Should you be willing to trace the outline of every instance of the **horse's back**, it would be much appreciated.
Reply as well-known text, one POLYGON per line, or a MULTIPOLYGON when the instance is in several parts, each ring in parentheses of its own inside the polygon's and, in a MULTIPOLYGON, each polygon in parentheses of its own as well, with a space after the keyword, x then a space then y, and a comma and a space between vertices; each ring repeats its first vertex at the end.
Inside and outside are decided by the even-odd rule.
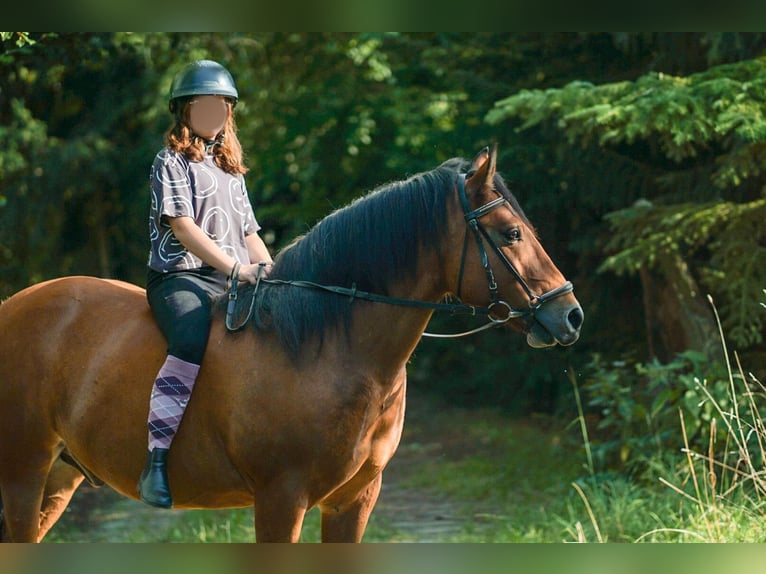
MULTIPOLYGON (((10 328, 25 331, 38 325, 49 325, 53 322, 60 321, 63 317, 50 314, 63 311, 67 317, 71 317, 73 313, 93 311, 95 306, 105 303, 114 303, 118 305, 130 306, 136 311, 136 305, 141 305, 146 292, 141 288, 128 282, 85 276, 70 276, 50 280, 30 286, 18 292, 0 304, 0 324, 10 328)), ((13 336, 17 333, 2 330, 0 336, 13 336)))
MULTIPOLYGON (((90 440, 111 425, 122 426, 118 413, 129 413, 128 409, 115 409, 114 404, 126 399, 117 392, 118 386, 138 380, 151 384, 151 372, 156 370, 164 352, 164 342, 151 317, 143 289, 125 282, 89 277, 72 276, 48 281, 26 288, 0 304, 0 435, 21 437, 15 448, 54 448, 56 444, 90 440)), ((140 428, 140 417, 129 423, 140 428)))
POLYGON ((53 354, 60 365, 67 362, 66 352, 79 348, 84 349, 127 329, 139 327, 152 330, 153 326, 143 289, 126 282, 82 276, 71 276, 48 281, 31 286, 15 294, 0 305, 0 329, 1 355, 6 363, 0 363, 0 369, 7 370, 7 365, 26 357, 34 357, 39 365, 41 359, 53 354))

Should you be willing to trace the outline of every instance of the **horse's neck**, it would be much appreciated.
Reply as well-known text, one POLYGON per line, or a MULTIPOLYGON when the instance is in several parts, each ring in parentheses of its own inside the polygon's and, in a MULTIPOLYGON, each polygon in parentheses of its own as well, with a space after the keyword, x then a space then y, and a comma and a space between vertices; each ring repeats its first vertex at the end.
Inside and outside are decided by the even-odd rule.
POLYGON ((356 356, 365 357, 372 367, 397 368, 407 362, 419 341, 431 315, 431 311, 401 308, 393 309, 380 309, 381 305, 376 305, 376 310, 360 311, 355 314, 349 339, 351 350, 356 356))
MULTIPOLYGON (((368 367, 373 371, 395 373, 404 367, 421 338, 433 312, 429 309, 415 308, 386 304, 361 302, 354 314, 349 339, 350 352, 356 357, 368 363, 368 367)), ((418 274, 419 279, 406 283, 401 283, 393 287, 390 293, 392 297, 426 301, 437 301, 443 293, 437 282, 434 274, 426 271, 418 274)), ((426 270, 435 268, 424 263, 421 268, 426 270)))

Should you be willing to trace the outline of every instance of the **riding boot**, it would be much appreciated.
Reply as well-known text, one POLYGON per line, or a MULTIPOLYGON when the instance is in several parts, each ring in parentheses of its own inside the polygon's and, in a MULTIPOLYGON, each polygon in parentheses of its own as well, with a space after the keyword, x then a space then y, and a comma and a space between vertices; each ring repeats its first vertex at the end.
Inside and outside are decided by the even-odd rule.
POLYGON ((138 492, 141 500, 149 505, 160 508, 171 508, 173 503, 167 476, 167 458, 169 453, 169 449, 156 447, 152 451, 148 452, 146 465, 141 475, 138 486, 138 492))

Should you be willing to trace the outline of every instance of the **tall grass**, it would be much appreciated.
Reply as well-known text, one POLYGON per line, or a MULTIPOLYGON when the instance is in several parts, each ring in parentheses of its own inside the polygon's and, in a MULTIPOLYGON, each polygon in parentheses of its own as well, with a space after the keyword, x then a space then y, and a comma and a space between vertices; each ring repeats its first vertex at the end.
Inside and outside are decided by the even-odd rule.
POLYGON ((594 471, 587 428, 576 382, 573 383, 589 469, 589 480, 572 484, 582 503, 588 520, 582 520, 582 509, 570 508, 570 517, 575 523, 567 527, 568 536, 574 541, 695 542, 762 542, 766 539, 766 429, 761 412, 766 400, 766 388, 751 372, 746 374, 735 351, 732 364, 716 308, 711 300, 719 331, 728 378, 728 393, 724 397, 710 392, 705 380, 694 379, 698 392, 713 408, 715 416, 711 421, 707 448, 701 451, 691 446, 684 412, 679 408, 679 431, 684 445, 676 463, 664 457, 655 457, 644 475, 657 480, 664 488, 659 489, 617 476, 602 478, 594 471))

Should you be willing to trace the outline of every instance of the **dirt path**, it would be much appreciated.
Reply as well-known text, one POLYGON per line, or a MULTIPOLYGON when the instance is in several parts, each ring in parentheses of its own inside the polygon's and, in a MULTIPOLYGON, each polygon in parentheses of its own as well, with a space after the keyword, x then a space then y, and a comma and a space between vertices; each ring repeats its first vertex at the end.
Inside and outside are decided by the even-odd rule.
POLYGON ((410 392, 403 436, 397 452, 385 470, 381 493, 373 515, 379 517, 398 532, 397 541, 408 542, 444 542, 461 533, 474 516, 488 510, 444 494, 439 494, 433 489, 413 485, 422 483, 429 464, 460 459, 470 452, 460 434, 445 425, 444 420, 434 416, 439 407, 433 399, 410 392))
MULTIPOLYGON (((454 429, 445 429, 442 422, 432 420, 436 405, 428 397, 415 396, 408 399, 408 409, 404 435, 397 452, 385 471, 381 494, 372 518, 395 532, 394 540, 401 542, 443 542, 460 533, 475 514, 483 510, 475 507, 468 508, 465 502, 435 493, 432 489, 412 485, 413 479, 418 478, 427 462, 459 458, 466 451, 466 446, 454 429)), ((166 532, 184 511, 158 511, 143 504, 123 497, 107 487, 96 489, 84 484, 76 494, 67 512, 50 535, 51 541, 90 542, 135 542, 152 541, 152 532, 166 532), (65 539, 58 536, 57 532, 65 533, 65 539)))
POLYGON ((387 469, 380 497, 373 514, 397 531, 396 540, 402 542, 445 542, 462 531, 469 517, 461 502, 444 495, 438 495, 426 490, 408 485, 411 475, 417 472, 417 464, 420 457, 407 452, 407 445, 403 445, 387 469))

